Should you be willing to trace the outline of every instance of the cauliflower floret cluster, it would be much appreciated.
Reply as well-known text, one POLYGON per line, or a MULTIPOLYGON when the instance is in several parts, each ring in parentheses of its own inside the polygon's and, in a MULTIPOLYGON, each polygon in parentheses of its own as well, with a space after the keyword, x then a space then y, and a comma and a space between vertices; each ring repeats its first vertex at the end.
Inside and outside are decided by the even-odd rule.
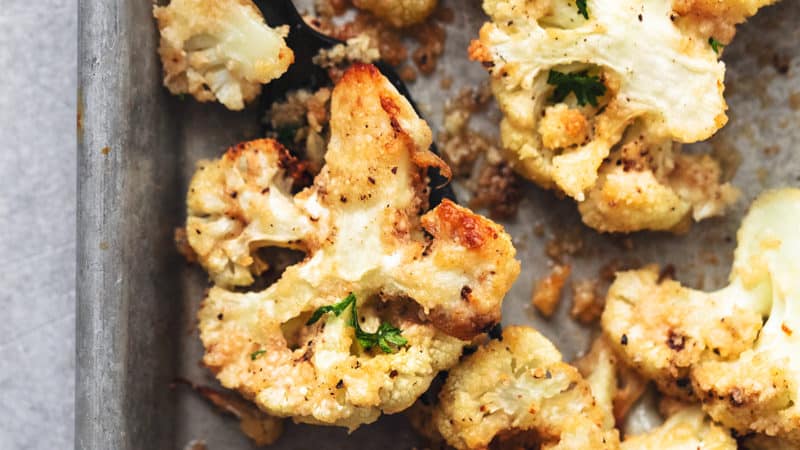
POLYGON ((424 21, 433 11, 437 7, 438 0, 352 0, 354 6, 360 9, 367 10, 391 25, 398 28, 413 25, 424 21))
MULTIPOLYGON (((593 205, 584 207, 584 219, 589 225, 605 231, 666 230, 678 228, 690 217, 698 219, 721 213, 725 205, 733 199, 730 186, 720 186, 716 162, 688 160, 693 169, 709 175, 702 187, 691 185, 675 186, 670 176, 677 165, 671 143, 690 143, 708 138, 727 122, 726 105, 723 95, 724 66, 699 23, 681 19, 702 10, 700 3, 728 4, 733 2, 687 2, 664 0, 589 0, 582 2, 539 0, 484 0, 484 9, 493 20, 482 27, 479 38, 470 45, 470 57, 483 63, 492 75, 492 88, 504 117, 501 123, 501 138, 508 158, 518 172, 544 187, 560 190, 581 203, 588 198, 593 205), (613 149, 626 146, 657 154, 647 166, 620 168, 613 164, 625 150, 613 149), (609 225, 601 226, 611 216, 609 225)), ((736 23, 758 8, 753 6, 732 11, 727 23, 736 23)))
POLYGON ((304 250, 315 231, 311 220, 294 201, 291 188, 303 174, 303 164, 290 155, 286 149, 274 140, 263 139, 239 144, 229 149, 218 161, 200 161, 195 175, 192 179, 187 199, 187 240, 214 283, 222 287, 245 286, 252 284, 255 276, 267 269, 269 265, 259 257, 257 250, 263 247, 276 246, 304 250))
MULTIPOLYGON (((501 340, 494 340, 463 360, 457 367, 451 370, 439 396, 439 402, 433 413, 433 420, 441 434, 449 444, 457 449, 485 449, 495 444, 510 441, 550 449, 614 449, 619 447, 619 438, 609 414, 593 396, 592 388, 575 367, 563 362, 561 355, 551 342, 531 328, 514 326, 504 329, 501 340)), ((597 376, 598 386, 609 379, 607 374, 597 376)))
POLYGON ((262 140, 235 147, 218 161, 203 163, 190 184, 189 216, 186 232, 196 253, 218 285, 211 288, 199 311, 200 335, 206 350, 203 362, 216 373, 223 386, 238 390, 269 414, 306 422, 344 426, 352 429, 375 420, 382 412, 393 413, 408 408, 428 387, 435 374, 456 364, 465 342, 499 322, 501 301, 520 271, 511 240, 502 227, 446 200, 429 212, 426 170, 434 166, 446 171, 446 165, 428 150, 432 134, 410 105, 373 66, 355 65, 347 71, 332 93, 331 136, 324 166, 311 187, 291 196, 290 165, 284 150, 272 140, 262 140), (261 246, 291 247, 306 252, 305 260, 287 268, 278 281, 262 291, 242 293, 225 287, 250 284, 260 262, 254 255, 261 246))
POLYGON ((673 414, 660 426, 648 432, 632 436, 626 436, 621 445, 621 450, 650 450, 654 449, 667 450, 697 449, 712 450, 737 450, 737 444, 728 431, 718 425, 713 423, 699 407, 685 406, 673 414))
MULTIPOLYGON (((680 151, 680 145, 669 141, 649 143, 645 134, 639 134, 613 150, 607 159, 600 167, 597 181, 586 194, 586 200, 578 204, 583 222, 594 229, 605 232, 630 232, 644 229, 679 232, 687 231, 693 220, 698 221, 723 214, 726 208, 739 197, 739 191, 729 183, 722 183, 719 163, 709 155, 699 154, 685 154, 680 151)), ((628 132, 635 134, 637 130, 633 129, 628 132)))
POLYGON ((728 286, 716 292, 707 293, 687 288, 672 280, 660 280, 656 267, 620 273, 610 289, 602 321, 604 332, 624 359, 646 376, 654 380, 663 392, 686 399, 700 399, 705 411, 716 421, 743 434, 757 432, 800 443, 800 346, 800 226, 794 218, 800 216, 800 189, 783 189, 766 193, 754 202, 738 233, 738 244, 728 286))
POLYGON ((172 0, 168 6, 154 8, 154 15, 157 20, 161 37, 159 50, 164 70, 164 85, 174 94, 190 94, 201 102, 218 101, 231 110, 240 110, 260 93, 262 85, 282 75, 293 61, 294 55, 283 40, 289 31, 285 27, 274 29, 268 26, 258 8, 249 0, 172 0))

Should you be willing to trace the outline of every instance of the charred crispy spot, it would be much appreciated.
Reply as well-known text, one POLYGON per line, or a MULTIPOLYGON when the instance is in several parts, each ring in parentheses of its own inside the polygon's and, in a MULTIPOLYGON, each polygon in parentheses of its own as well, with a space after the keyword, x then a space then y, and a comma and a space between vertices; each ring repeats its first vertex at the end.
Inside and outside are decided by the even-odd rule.
POLYGON ((498 238, 498 233, 486 220, 463 208, 457 206, 449 200, 444 200, 433 212, 433 218, 430 214, 423 217, 423 227, 437 239, 453 239, 460 245, 471 250, 483 246, 488 240, 498 238))
POLYGON ((463 340, 469 340, 486 330, 491 329, 499 321, 499 317, 493 314, 478 314, 474 313, 467 308, 453 308, 437 307, 430 310, 429 318, 435 327, 447 334, 463 340))
POLYGON ((667 344, 669 348, 676 351, 682 351, 685 347, 685 336, 674 332, 673 330, 670 330, 668 334, 667 340, 667 344))
POLYGON ((391 116, 392 126, 395 129, 400 128, 399 124, 396 124, 396 116, 401 112, 399 105, 397 105, 393 98, 386 96, 381 96, 380 100, 381 106, 385 112, 391 116))

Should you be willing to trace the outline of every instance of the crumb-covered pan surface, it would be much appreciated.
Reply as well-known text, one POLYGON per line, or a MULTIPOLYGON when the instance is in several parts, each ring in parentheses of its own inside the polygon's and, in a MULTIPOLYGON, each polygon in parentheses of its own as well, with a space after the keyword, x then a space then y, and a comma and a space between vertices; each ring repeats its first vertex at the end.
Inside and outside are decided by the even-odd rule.
MULTIPOLYGON (((197 332, 197 311, 208 287, 206 274, 195 266, 189 266, 175 248, 173 231, 185 222, 185 197, 197 160, 218 158, 232 144, 263 136, 258 107, 232 113, 220 105, 201 104, 172 97, 162 85, 162 69, 158 57, 158 36, 150 2, 82 1, 80 7, 78 122, 79 158, 78 335, 76 417, 76 448, 181 448, 194 439, 204 439, 210 449, 247 449, 256 447, 240 431, 235 419, 225 417, 178 379, 217 387, 215 376, 199 363, 204 353, 197 332)), ((800 135, 800 30, 792 18, 800 17, 800 3, 787 0, 766 8, 739 28, 736 37, 724 53, 728 123, 710 141, 684 146, 684 153, 703 152, 728 156, 722 161, 723 175, 743 193, 725 216, 693 224, 689 235, 643 232, 627 236, 598 233, 584 226, 573 202, 522 180, 513 195, 522 199, 515 215, 500 222, 511 235, 523 270, 503 303, 503 325, 532 325, 555 344, 568 362, 589 348, 593 329, 582 324, 580 318, 596 319, 596 300, 604 295, 613 272, 655 263, 686 286, 709 291, 725 286, 736 243, 736 232, 749 204, 763 189, 800 184, 800 171, 795 154, 800 135), (538 282, 555 272, 555 282, 564 282, 561 298, 548 320, 531 306, 531 294, 538 282)), ((463 88, 475 88, 487 79, 485 67, 468 60, 466 49, 486 19, 478 1, 441 1, 452 10, 452 20, 444 24, 448 38, 434 74, 420 73, 409 87, 435 137, 445 131, 445 100, 456 98, 463 88)), ((402 414, 388 415, 348 436, 346 429, 286 423, 283 437, 272 447, 279 450, 303 448, 362 448, 407 449, 418 445, 418 438, 402 414)), ((492 105, 486 112, 471 119, 472 128, 495 140, 501 113, 492 105)), ((455 177, 459 201, 470 197, 468 184, 482 181, 455 177)), ((645 421, 653 408, 636 406, 633 419, 645 421)), ((483 213, 493 207, 491 193, 484 190, 483 213)), ((502 168, 485 178, 502 177, 502 168)))

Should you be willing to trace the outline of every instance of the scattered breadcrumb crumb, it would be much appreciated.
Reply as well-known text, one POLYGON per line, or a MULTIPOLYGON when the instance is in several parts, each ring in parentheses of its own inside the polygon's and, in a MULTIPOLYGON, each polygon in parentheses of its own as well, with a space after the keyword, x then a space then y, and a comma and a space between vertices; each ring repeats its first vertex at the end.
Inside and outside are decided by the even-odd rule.
POLYGON ((474 190, 474 195, 469 204, 471 208, 488 208, 490 217, 497 219, 508 219, 516 216, 522 196, 522 190, 519 178, 510 166, 504 162, 499 162, 495 164, 486 163, 481 168, 477 183, 474 190))
MULTIPOLYGON (((265 446, 273 443, 283 434, 283 419, 266 414, 255 405, 233 392, 229 391, 218 390, 207 386, 197 385, 185 379, 177 379, 173 385, 182 384, 189 386, 192 390, 206 399, 221 411, 237 418, 240 422, 241 431, 258 446, 265 446)), ((197 450, 206 448, 204 441, 193 441, 189 444, 195 443, 191 447, 187 445, 187 449, 197 450)))
POLYGON ((345 41, 356 36, 363 34, 369 37, 371 47, 378 50, 380 59, 395 67, 403 67, 403 80, 410 81, 416 80, 416 70, 424 74, 431 74, 435 69, 439 58, 443 52, 446 38, 446 33, 442 24, 451 22, 453 18, 452 10, 441 5, 422 23, 401 29, 395 28, 383 20, 366 11, 357 10, 353 19, 341 24, 334 22, 334 18, 343 14, 351 6, 350 2, 327 0, 316 2, 316 18, 307 18, 308 23, 318 30, 335 38, 345 41), (418 69, 405 64, 410 55, 418 69), (412 53, 409 49, 407 41, 413 41, 417 44, 412 53))
POLYGON ((559 264, 562 261, 568 256, 573 256, 577 254, 583 249, 584 245, 580 228, 575 228, 568 230, 557 230, 553 237, 546 243, 545 251, 548 257, 559 264))
POLYGON ((265 114, 263 121, 267 127, 266 135, 277 140, 286 147, 296 156, 307 163, 308 172, 312 175, 318 173, 323 164, 324 155, 329 137, 329 130, 328 126, 330 109, 331 88, 324 87, 314 92, 305 89, 288 92, 285 100, 273 103, 265 114))
POLYGON ((414 82, 417 78, 417 73, 411 65, 404 64, 399 70, 398 76, 405 82, 414 82))
POLYGON ((438 137, 443 158, 452 169, 455 176, 470 178, 466 184, 472 195, 469 204, 471 208, 488 208, 491 217, 497 219, 506 219, 514 217, 517 213, 519 204, 522 198, 521 183, 515 172, 500 156, 500 146, 495 140, 471 129, 469 125, 472 116, 486 107, 492 98, 488 84, 484 83, 476 88, 464 88, 445 104, 443 131, 438 137))
POLYGON ((789 97, 789 104, 792 110, 800 110, 800 92, 793 92, 789 97))
POLYGON ((604 305, 604 298, 598 292, 599 288, 597 279, 583 279, 572 282, 573 303, 570 312, 572 318, 584 324, 590 324, 596 322, 602 313, 604 305))
POLYGON ((380 53, 378 49, 373 46, 369 36, 365 34, 360 34, 350 38, 343 44, 338 44, 329 49, 321 49, 317 55, 313 57, 312 61, 317 65, 327 70, 330 77, 334 83, 339 80, 349 65, 355 62, 372 63, 380 58, 380 53))
POLYGON ((534 307, 545 317, 549 318, 555 312, 560 300, 563 287, 571 271, 571 265, 555 265, 548 275, 538 281, 533 291, 531 301, 534 307))

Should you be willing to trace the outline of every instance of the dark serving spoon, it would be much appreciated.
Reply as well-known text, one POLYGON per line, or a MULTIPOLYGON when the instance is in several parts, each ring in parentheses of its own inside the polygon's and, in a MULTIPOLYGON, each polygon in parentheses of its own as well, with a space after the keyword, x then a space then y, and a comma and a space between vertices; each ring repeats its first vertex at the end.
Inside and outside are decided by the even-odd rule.
MULTIPOLYGON (((304 21, 291 0, 254 0, 270 26, 289 25, 290 31, 286 40, 288 45, 294 52, 295 60, 284 75, 266 85, 262 97, 262 105, 267 108, 272 102, 284 98, 288 91, 304 88, 315 89, 332 84, 325 70, 313 63, 312 59, 322 49, 330 48, 343 42, 316 31, 304 21)), ((438 169, 432 168, 428 170, 430 191, 429 203, 432 208, 437 205, 445 198, 456 201, 455 195, 449 180, 440 174, 438 169)), ((382 61, 373 63, 380 71, 410 103, 421 116, 421 114, 405 84, 390 65, 382 61)), ((430 150, 439 155, 436 145, 432 142, 430 150)))

